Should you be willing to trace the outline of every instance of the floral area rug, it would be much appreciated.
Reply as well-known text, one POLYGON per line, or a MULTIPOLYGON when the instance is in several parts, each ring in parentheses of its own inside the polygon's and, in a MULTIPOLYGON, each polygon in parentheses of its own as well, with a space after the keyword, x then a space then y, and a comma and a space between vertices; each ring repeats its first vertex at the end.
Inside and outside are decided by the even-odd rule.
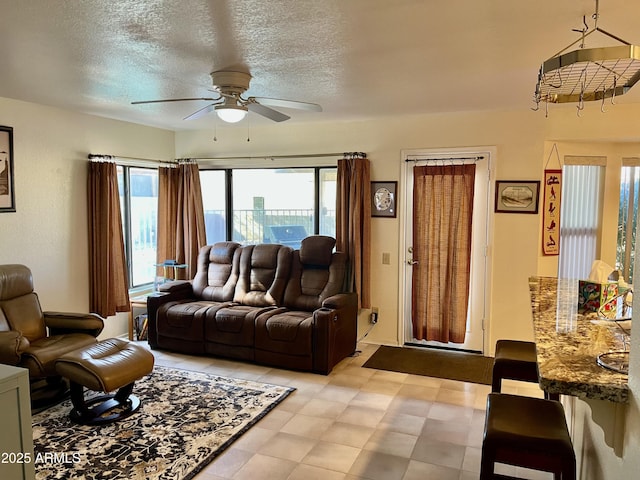
POLYGON ((191 479, 226 448, 292 392, 291 388, 156 366, 151 374, 136 382, 133 393, 143 402, 140 409, 128 418, 104 426, 83 426, 72 423, 68 416, 71 406, 70 399, 33 417, 34 456, 37 479, 128 479, 160 479, 183 480, 191 479))

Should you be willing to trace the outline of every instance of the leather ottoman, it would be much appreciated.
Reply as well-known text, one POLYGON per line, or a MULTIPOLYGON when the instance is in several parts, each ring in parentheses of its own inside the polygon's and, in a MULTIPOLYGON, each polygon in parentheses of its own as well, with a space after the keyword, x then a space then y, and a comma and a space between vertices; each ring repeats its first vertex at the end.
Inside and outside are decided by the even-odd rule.
POLYGON ((69 415, 75 422, 83 424, 101 424, 110 423, 129 416, 139 408, 140 400, 132 394, 134 382, 153 371, 154 356, 142 346, 117 338, 111 338, 61 356, 56 362, 57 373, 70 381, 73 408, 69 415), (97 392, 104 392, 108 394, 85 399, 84 388, 97 392), (108 393, 118 390, 113 394, 108 393))

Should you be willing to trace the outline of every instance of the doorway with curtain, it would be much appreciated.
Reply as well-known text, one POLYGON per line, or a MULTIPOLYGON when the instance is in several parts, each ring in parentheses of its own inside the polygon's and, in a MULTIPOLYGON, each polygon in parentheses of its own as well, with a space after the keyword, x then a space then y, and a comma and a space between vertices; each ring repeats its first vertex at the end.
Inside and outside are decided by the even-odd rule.
POLYGON ((405 188, 403 232, 404 237, 403 280, 403 317, 401 337, 406 345, 459 350, 485 353, 485 325, 488 306, 490 279, 489 245, 491 184, 490 184, 493 148, 448 150, 412 150, 403 152, 405 188))

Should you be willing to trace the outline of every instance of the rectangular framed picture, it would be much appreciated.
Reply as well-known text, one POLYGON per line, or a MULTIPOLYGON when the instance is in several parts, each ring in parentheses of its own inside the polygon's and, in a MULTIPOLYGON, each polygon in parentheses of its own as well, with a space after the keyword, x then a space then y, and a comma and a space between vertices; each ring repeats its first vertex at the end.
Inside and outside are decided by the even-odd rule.
POLYGON ((495 213, 518 213, 537 214, 538 212, 540 181, 504 181, 496 180, 495 199, 495 213))
POLYGON ((0 213, 5 212, 15 212, 14 175, 13 148, 13 127, 0 126, 0 213))
POLYGON ((395 218, 397 213, 397 181, 382 181, 378 182, 371 182, 371 213, 372 217, 390 217, 395 218))

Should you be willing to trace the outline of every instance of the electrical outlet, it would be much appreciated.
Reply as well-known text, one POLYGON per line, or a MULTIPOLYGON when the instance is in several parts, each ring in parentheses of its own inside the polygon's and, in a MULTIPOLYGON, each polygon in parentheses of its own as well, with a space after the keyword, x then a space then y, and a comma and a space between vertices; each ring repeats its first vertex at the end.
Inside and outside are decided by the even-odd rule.
POLYGON ((378 309, 377 307, 373 307, 370 316, 370 323, 372 324, 376 324, 378 321, 378 309))

